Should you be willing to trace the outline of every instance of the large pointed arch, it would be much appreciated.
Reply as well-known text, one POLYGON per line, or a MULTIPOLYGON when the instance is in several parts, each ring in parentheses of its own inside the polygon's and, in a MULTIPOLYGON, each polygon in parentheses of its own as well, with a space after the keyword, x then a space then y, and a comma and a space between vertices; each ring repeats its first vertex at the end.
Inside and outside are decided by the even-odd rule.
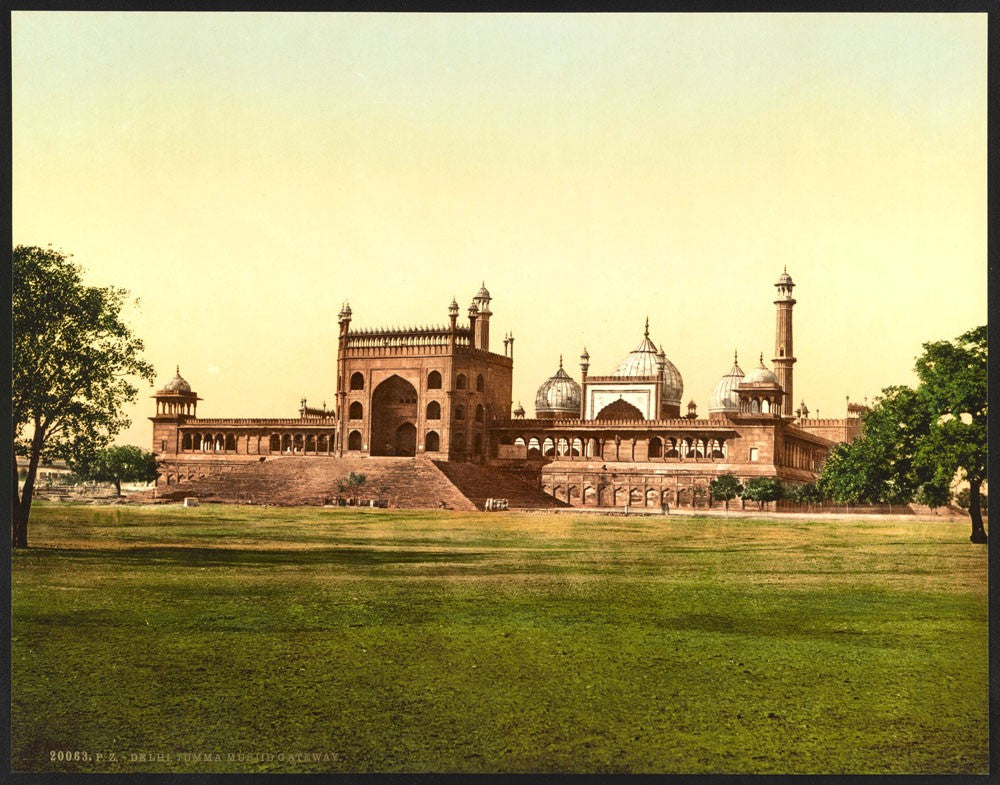
POLYGON ((417 410, 417 391, 413 384, 397 375, 393 375, 376 386, 372 393, 370 408, 371 425, 370 454, 374 456, 409 455, 415 454, 417 410))

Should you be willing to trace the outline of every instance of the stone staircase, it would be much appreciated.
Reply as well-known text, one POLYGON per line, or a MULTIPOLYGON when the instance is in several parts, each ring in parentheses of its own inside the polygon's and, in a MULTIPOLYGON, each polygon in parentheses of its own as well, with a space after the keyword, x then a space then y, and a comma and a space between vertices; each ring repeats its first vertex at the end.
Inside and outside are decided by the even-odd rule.
POLYGON ((296 456, 269 459, 262 463, 250 463, 222 473, 156 490, 156 501, 180 500, 186 497, 195 497, 204 502, 248 503, 287 506, 335 504, 340 493, 338 487, 351 472, 365 475, 367 482, 359 489, 346 492, 364 501, 377 498, 399 508, 439 508, 442 500, 449 509, 474 510, 477 506, 464 496, 431 460, 424 458, 349 458, 296 456))
POLYGON ((569 505, 528 484, 519 478, 500 469, 485 467, 469 463, 434 461, 437 467, 457 489, 479 509, 484 509, 486 498, 503 498, 508 500, 509 509, 518 509, 561 508, 569 505))

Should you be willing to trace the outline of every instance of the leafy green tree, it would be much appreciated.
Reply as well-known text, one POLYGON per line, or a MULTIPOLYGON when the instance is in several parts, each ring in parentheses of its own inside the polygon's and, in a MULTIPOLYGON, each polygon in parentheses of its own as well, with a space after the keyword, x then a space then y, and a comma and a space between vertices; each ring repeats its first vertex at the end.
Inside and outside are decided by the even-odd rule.
POLYGON ((984 325, 966 333, 955 340, 925 343, 915 367, 919 381, 917 388, 887 387, 873 409, 864 415, 862 436, 849 445, 839 445, 831 451, 818 484, 825 494, 841 503, 878 502, 903 505, 920 495, 921 500, 944 500, 954 478, 967 479, 971 490, 969 511, 972 527, 971 541, 978 543, 987 542, 978 493, 986 477, 987 437, 987 331, 984 325))
POLYGON ((352 472, 346 478, 342 487, 346 486, 346 490, 353 491, 352 497, 356 503, 360 495, 361 489, 365 484, 367 480, 365 474, 352 472))
POLYGON ((769 477, 758 477, 748 480, 741 495, 744 499, 756 502, 759 510, 763 509, 764 503, 781 499, 783 495, 783 487, 779 480, 769 477))
POLYGON ((121 318, 129 294, 121 288, 88 286, 83 282, 81 268, 62 252, 34 247, 16 246, 12 255, 12 316, 13 362, 12 401, 14 454, 28 458, 27 473, 19 493, 15 469, 11 543, 15 548, 28 546, 28 522, 39 462, 59 458, 71 461, 107 445, 115 434, 130 424, 124 408, 139 394, 134 380, 153 381, 153 367, 139 357, 144 346, 121 318))
POLYGON ((918 448, 916 460, 923 470, 932 474, 932 483, 948 487, 956 476, 968 482, 970 493, 971 542, 987 543, 980 502, 981 487, 987 478, 987 327, 983 325, 965 333, 953 341, 940 341, 924 344, 915 368, 919 381, 918 392, 931 415, 930 425, 918 448))
POLYGON ((743 490, 743 486, 735 476, 727 473, 719 476, 710 481, 709 485, 709 489, 712 499, 724 501, 726 510, 728 513, 728 505, 731 500, 739 496, 743 490))
POLYGON ((74 464, 74 471, 84 479, 114 483, 117 495, 121 497, 121 482, 154 482, 157 476, 157 463, 154 454, 143 450, 139 446, 127 446, 114 446, 98 450, 95 454, 78 459, 74 464))
POLYGON ((950 488, 933 482, 929 482, 920 486, 917 491, 915 497, 918 502, 926 505, 932 509, 943 507, 948 505, 951 500, 951 493, 950 488))
POLYGON ((804 484, 792 485, 784 489, 786 498, 800 504, 808 504, 819 503, 823 501, 823 495, 815 483, 808 483, 804 484))
POLYGON ((931 417, 916 390, 903 386, 885 388, 873 408, 863 416, 864 428, 863 435, 850 444, 839 444, 831 452, 817 485, 823 495, 841 504, 879 503, 904 504, 912 501, 918 488, 931 480, 931 475, 915 461, 920 437, 929 428, 931 417))

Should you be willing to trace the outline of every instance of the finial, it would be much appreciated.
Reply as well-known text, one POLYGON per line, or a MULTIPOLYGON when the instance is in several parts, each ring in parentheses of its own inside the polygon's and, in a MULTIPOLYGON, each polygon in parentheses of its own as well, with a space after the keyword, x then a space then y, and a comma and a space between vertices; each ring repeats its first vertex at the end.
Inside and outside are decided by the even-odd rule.
POLYGON ((783 265, 783 272, 786 273, 787 273, 787 264, 783 265))
POLYGON ((179 375, 179 364, 177 364, 175 368, 175 372, 178 377, 179 375))
POLYGON ((763 353, 761 352, 759 357, 760 367, 765 367, 763 361, 763 353))
POLYGON ((563 356, 564 355, 560 354, 559 359, 559 369, 562 369, 563 367, 563 356))
POLYGON ((648 338, 649 334, 649 320, 647 315, 645 322, 645 324, 644 337, 648 338))
POLYGON ((738 365, 738 351, 734 349, 734 365, 738 365))

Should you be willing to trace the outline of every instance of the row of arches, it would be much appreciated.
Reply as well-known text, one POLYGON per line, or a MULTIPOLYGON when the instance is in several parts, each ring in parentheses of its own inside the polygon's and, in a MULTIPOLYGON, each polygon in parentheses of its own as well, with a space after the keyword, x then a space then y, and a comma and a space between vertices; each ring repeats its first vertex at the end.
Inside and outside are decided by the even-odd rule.
MULTIPOLYGON (((352 391, 363 391, 365 388, 365 375, 361 372, 356 372, 351 375, 349 382, 349 389, 352 391)), ((427 389, 442 389, 442 376, 439 371, 433 370, 428 373, 427 378, 427 389)), ((455 378, 455 390, 461 390, 468 389, 468 377, 463 373, 458 373, 455 378)), ((485 379, 484 375, 480 373, 475 377, 475 387, 476 391, 481 392, 485 391, 485 379)))
POLYGON ((181 433, 180 450, 184 452, 254 454, 331 454, 336 448, 335 432, 331 430, 317 433, 254 433, 238 434, 234 432, 205 433, 192 431, 181 433))
POLYGON ((741 413, 759 414, 781 414, 781 397, 762 396, 762 397, 755 396, 751 398, 741 397, 740 402, 740 409, 741 413))
POLYGON ((504 433, 499 440, 500 444, 524 447, 528 458, 598 458, 602 460, 629 461, 674 460, 725 460, 729 458, 729 446, 725 439, 695 436, 667 437, 663 438, 656 436, 642 438, 624 439, 619 436, 581 437, 564 436, 558 437, 516 436, 504 433))
MULTIPOLYGON (((441 448, 441 438, 439 433, 433 429, 424 433, 423 452, 439 452, 441 448)), ((348 451, 361 451, 364 447, 363 434, 358 430, 352 430, 348 435, 348 451)), ((465 453, 468 448, 467 435, 463 432, 456 432, 452 438, 452 449, 458 453, 465 453)), ((472 451, 474 455, 482 456, 484 448, 484 438, 482 433, 475 433, 472 440, 472 451)), ((402 438, 397 438, 397 454, 408 454, 402 451, 406 447, 399 447, 402 438)), ((397 430, 397 437, 401 437, 406 423, 397 430)))
POLYGON ((588 480, 582 483, 568 483, 556 481, 543 484, 542 490, 557 499, 575 506, 623 507, 627 504, 632 507, 661 507, 666 505, 672 508, 722 507, 724 502, 712 501, 707 489, 707 484, 676 488, 630 486, 625 484, 601 483, 594 484, 588 480))
MULTIPOLYGON (((363 420, 364 414, 364 405, 359 401, 355 401, 350 404, 348 411, 348 420, 353 421, 363 420)), ((432 401, 427 404, 425 412, 427 420, 441 420, 441 402, 432 401)), ((481 404, 477 404, 474 411, 474 422, 485 423, 485 407, 481 404)), ((454 420, 466 420, 466 411, 464 406, 460 404, 455 407, 454 420)), ((413 403, 414 401, 405 397, 400 399, 399 403, 413 403)))
POLYGON ((156 415, 180 415, 193 416, 196 412, 196 402, 163 400, 157 399, 156 404, 156 415))

